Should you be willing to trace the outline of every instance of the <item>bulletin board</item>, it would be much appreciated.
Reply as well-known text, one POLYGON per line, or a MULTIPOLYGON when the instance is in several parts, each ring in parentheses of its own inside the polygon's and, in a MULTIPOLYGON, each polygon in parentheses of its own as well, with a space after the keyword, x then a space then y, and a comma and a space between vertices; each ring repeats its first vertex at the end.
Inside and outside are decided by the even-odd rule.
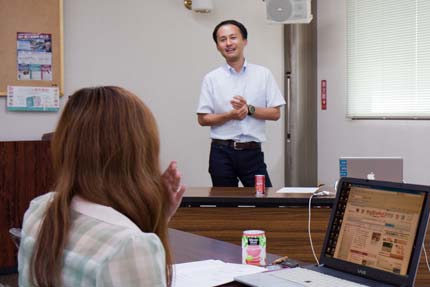
MULTIPOLYGON (((63 78, 63 0, 0 0, 0 96, 6 96, 7 86, 59 87, 60 95, 64 95, 63 78), (45 35, 49 38, 50 44, 48 56, 51 63, 49 75, 41 79, 35 77, 30 79, 21 75, 23 65, 18 66, 18 62, 22 60, 23 56, 18 57, 18 35, 36 35, 38 34, 45 35)), ((41 65, 45 67, 50 65, 41 65)))

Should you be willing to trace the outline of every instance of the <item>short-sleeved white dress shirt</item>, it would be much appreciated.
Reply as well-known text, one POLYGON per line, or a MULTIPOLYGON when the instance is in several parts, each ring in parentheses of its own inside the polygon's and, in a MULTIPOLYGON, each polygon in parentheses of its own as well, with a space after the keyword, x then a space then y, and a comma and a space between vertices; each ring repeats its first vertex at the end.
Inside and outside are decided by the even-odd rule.
MULTIPOLYGON (((219 114, 229 112, 232 108, 230 101, 234 95, 238 95, 243 96, 247 101, 247 103, 256 107, 276 107, 285 105, 285 100, 278 87, 271 72, 265 67, 245 62, 242 70, 238 73, 230 66, 226 64, 208 73, 203 79, 198 107, 196 112, 199 114, 219 114)), ((266 141, 265 130, 265 121, 257 119, 251 116, 247 116, 244 120, 231 120, 219 126, 211 126, 210 138, 215 139, 229 139, 242 142, 247 142, 251 141, 262 142, 266 141)))

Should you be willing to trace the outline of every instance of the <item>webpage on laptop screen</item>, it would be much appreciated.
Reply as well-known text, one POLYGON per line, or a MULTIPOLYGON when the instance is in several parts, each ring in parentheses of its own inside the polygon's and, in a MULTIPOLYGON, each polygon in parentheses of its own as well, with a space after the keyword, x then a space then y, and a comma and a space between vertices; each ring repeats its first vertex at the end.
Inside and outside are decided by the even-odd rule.
POLYGON ((353 263, 367 266, 399 274, 406 275, 418 226, 419 219, 425 195, 419 194, 370 189, 352 186, 344 210, 343 217, 333 257, 353 263))

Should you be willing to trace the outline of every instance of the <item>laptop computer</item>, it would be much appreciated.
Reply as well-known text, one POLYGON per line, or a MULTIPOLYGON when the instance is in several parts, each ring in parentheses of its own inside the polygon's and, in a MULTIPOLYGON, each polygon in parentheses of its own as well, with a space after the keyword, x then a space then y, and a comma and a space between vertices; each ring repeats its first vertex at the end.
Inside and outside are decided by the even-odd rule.
MULTIPOLYGON (((345 177, 340 179, 320 257, 320 265, 303 266, 304 271, 310 272, 314 271, 368 286, 413 286, 415 280, 423 242, 426 232, 429 215, 429 198, 430 186, 425 186, 345 177)), ((293 282, 287 273, 297 268, 284 269, 236 277, 235 280, 244 284, 257 287, 280 286, 321 286, 316 282, 293 282)))
POLYGON ((339 173, 340 177, 345 177, 362 178, 367 179, 388 181, 397 182, 403 182, 403 158, 399 157, 341 157, 339 160, 339 173))

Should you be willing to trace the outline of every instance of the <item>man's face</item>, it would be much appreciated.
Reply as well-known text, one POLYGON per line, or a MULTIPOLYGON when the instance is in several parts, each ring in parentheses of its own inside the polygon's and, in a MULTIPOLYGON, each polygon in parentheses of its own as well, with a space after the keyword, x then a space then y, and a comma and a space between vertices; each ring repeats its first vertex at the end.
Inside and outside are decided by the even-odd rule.
POLYGON ((229 24, 220 27, 217 32, 217 48, 218 50, 228 62, 233 61, 241 60, 243 57, 243 50, 247 43, 247 40, 243 38, 238 27, 234 25, 229 24))

